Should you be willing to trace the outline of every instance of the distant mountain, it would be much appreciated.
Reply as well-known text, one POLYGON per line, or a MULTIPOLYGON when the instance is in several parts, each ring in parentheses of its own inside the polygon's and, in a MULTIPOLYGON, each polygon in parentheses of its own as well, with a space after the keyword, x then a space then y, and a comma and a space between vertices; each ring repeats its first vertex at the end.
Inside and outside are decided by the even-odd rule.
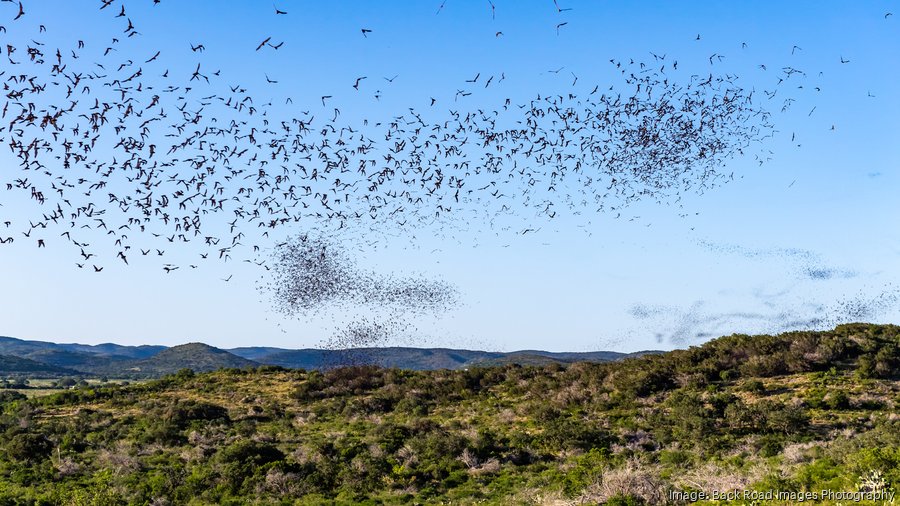
POLYGON ((394 367, 418 370, 449 369, 458 369, 466 367, 476 361, 488 358, 498 358, 507 354, 495 352, 438 348, 425 349, 419 348, 412 348, 392 347, 390 348, 372 348, 367 350, 373 355, 374 362, 384 367, 394 367))
POLYGON ((130 346, 107 343, 92 345, 69 343, 58 343, 39 341, 24 340, 10 337, 0 336, 0 354, 13 355, 23 357, 29 357, 33 354, 40 354, 51 350, 61 352, 70 352, 94 355, 138 359, 148 358, 167 348, 160 345, 150 345, 130 346))
POLYGON ((654 350, 650 350, 631 353, 627 353, 608 351, 576 352, 549 352, 538 350, 522 350, 508 353, 507 355, 536 355, 553 358, 562 361, 576 362, 581 361, 594 362, 615 361, 625 358, 641 356, 647 354, 656 354, 665 352, 654 350))
POLYGON ((416 370, 458 369, 475 360, 486 358, 501 357, 504 353, 436 348, 383 347, 385 348, 360 348, 345 350, 302 349, 282 351, 270 354, 257 355, 254 361, 268 365, 276 365, 288 368, 314 369, 332 365, 370 363, 382 366, 416 370))
POLYGON ((261 364, 238 356, 224 350, 201 343, 189 343, 182 345, 167 348, 147 359, 125 362, 121 364, 124 368, 124 372, 137 375, 158 376, 174 373, 182 369, 189 369, 199 372, 211 371, 223 368, 234 368, 255 367, 261 364))
POLYGON ((517 363, 524 365, 543 365, 551 363, 596 362, 612 361, 645 354, 662 353, 655 351, 647 351, 635 353, 623 353, 606 351, 590 352, 564 352, 560 353, 535 350, 508 352, 490 352, 486 351, 437 348, 385 347, 381 348, 361 348, 349 350, 333 350, 307 349, 280 351, 273 354, 255 353, 253 360, 262 364, 275 365, 290 368, 312 369, 335 364, 348 363, 369 363, 387 367, 392 367, 415 370, 458 369, 483 365, 517 363))
POLYGON ((150 357, 165 349, 165 346, 127 346, 109 343, 97 345, 71 344, 61 344, 49 342, 24 340, 8 337, 0 337, 0 354, 15 356, 70 370, 68 374, 79 374, 121 376, 123 365, 127 362, 150 357))
POLYGON ((80 352, 115 357, 124 357, 136 359, 148 358, 167 348, 166 346, 158 345, 146 345, 132 346, 120 345, 112 343, 104 343, 96 345, 72 344, 60 344, 59 346, 68 351, 80 352))
POLYGON ((225 349, 225 351, 249 360, 257 360, 257 359, 265 356, 274 355, 278 353, 298 351, 310 351, 308 350, 294 350, 282 348, 270 347, 237 347, 239 348, 225 349))
POLYGON ((50 349, 60 349, 59 345, 54 343, 37 341, 28 341, 10 337, 0 336, 0 354, 5 355, 12 355, 22 357, 27 355, 32 352, 50 349))
POLYGON ((199 343, 168 347, 156 345, 129 346, 110 343, 95 345, 65 344, 0 337, 0 354, 20 357, 51 366, 67 369, 70 373, 123 378, 132 377, 156 377, 186 368, 199 372, 225 368, 238 368, 268 365, 310 370, 350 364, 375 364, 383 367, 416 370, 452 369, 515 363, 526 365, 567 364, 580 361, 603 362, 662 352, 648 351, 628 354, 608 351, 584 352, 550 352, 535 350, 503 352, 441 348, 385 347, 381 348, 361 348, 348 350, 292 349, 273 347, 241 347, 230 349, 221 349, 199 343))
POLYGON ((55 366, 48 364, 20 357, 8 355, 0 355, 0 375, 5 376, 53 377, 78 375, 82 373, 74 370, 55 366))
POLYGON ((253 360, 259 363, 267 365, 275 365, 288 368, 292 368, 313 369, 322 367, 327 355, 331 352, 327 350, 315 349, 302 349, 298 350, 287 350, 265 355, 258 355, 253 360))
MULTIPOLYGON (((517 352, 517 353, 490 358, 479 359, 469 363, 466 368, 471 367, 487 367, 500 366, 512 364, 517 364, 525 366, 545 366, 553 364, 562 365, 568 365, 576 361, 557 358, 539 354, 535 354, 523 352, 517 352)), ((593 362, 597 362, 597 360, 587 360, 593 362)))
POLYGON ((124 356, 115 355, 111 356, 90 353, 52 349, 40 350, 29 353, 24 357, 37 361, 60 367, 76 369, 88 372, 98 369, 105 369, 117 363, 121 363, 129 361, 134 359, 124 356))
POLYGON ((587 352, 548 352, 537 350, 523 350, 501 354, 495 357, 487 357, 476 359, 464 365, 468 367, 484 367, 511 364, 542 366, 552 364, 566 365, 578 362, 610 362, 650 354, 664 353, 660 351, 645 351, 633 353, 624 353, 607 351, 587 352))

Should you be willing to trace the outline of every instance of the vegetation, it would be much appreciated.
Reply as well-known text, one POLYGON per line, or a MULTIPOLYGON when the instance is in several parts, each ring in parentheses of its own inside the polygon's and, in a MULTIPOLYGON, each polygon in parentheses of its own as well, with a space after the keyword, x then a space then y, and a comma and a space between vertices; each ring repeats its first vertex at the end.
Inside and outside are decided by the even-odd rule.
POLYGON ((132 385, 92 384, 29 399, 13 391, 0 391, 0 504, 465 504, 481 502, 493 504, 682 504, 670 493, 744 490, 815 491, 900 490, 900 366, 900 327, 852 324, 827 332, 795 332, 774 336, 732 335, 689 349, 617 362, 479 367, 466 370, 414 371, 361 366, 309 372, 269 366, 201 373, 184 370, 155 381, 132 385))

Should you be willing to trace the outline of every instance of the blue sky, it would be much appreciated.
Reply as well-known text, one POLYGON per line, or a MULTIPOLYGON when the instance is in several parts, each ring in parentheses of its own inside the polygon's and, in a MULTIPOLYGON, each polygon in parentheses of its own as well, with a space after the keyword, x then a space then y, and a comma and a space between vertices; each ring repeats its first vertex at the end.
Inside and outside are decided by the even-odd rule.
MULTIPOLYGON (((243 84, 260 102, 294 100, 282 113, 306 110, 328 115, 319 98, 327 94, 346 120, 385 120, 413 108, 439 116, 456 107, 453 95, 477 74, 506 79, 465 99, 465 108, 495 108, 508 96, 514 103, 569 90, 575 75, 581 92, 616 82, 609 59, 652 61, 651 51, 677 61, 684 74, 731 73, 772 113, 776 134, 761 147, 772 152, 768 162, 759 166, 750 155, 729 161, 720 171, 735 174, 735 180, 713 190, 683 197, 682 208, 645 201, 632 206, 618 219, 604 213, 537 223, 538 234, 492 233, 482 224, 462 223, 446 238, 430 231, 397 237, 375 249, 356 250, 361 267, 384 273, 420 273, 456 284, 465 303, 439 316, 417 320, 419 330, 388 343, 489 349, 618 350, 683 347, 723 334, 821 327, 858 319, 847 307, 866 306, 865 320, 897 323, 900 309, 891 296, 900 285, 897 195, 900 128, 896 57, 900 44, 896 2, 560 2, 571 11, 557 12, 552 1, 512 2, 496 0, 493 18, 489 2, 448 0, 436 15, 441 2, 276 2, 282 17, 267 3, 128 1, 124 5, 140 33, 117 58, 145 60, 157 52, 173 74, 189 75, 199 61, 208 70, 221 70, 222 82, 243 84), (808 75, 788 92, 795 102, 783 113, 780 102, 766 101, 762 91, 776 89, 777 71, 789 65, 808 75), (278 50, 254 50, 268 36, 284 45, 278 50), (711 67, 708 60, 713 53, 726 57, 711 67), (206 46, 203 54, 190 51, 197 43, 206 46), (350 85, 364 75, 359 92, 350 85)), ((354 315, 329 310, 295 322, 273 312, 257 285, 261 271, 250 263, 208 263, 164 275, 158 263, 134 261, 128 267, 111 261, 101 274, 75 269, 72 249, 55 243, 42 250, 18 238, 13 245, 0 245, 0 334, 61 342, 177 344, 196 340, 222 347, 261 345, 310 348, 319 344, 354 315)), ((113 36, 121 37, 121 20, 113 19, 121 1, 101 12, 95 2, 46 2, 27 5, 27 15, 15 23, 12 3, 0 11, 10 42, 37 38, 50 46, 70 47, 78 38, 99 49, 113 36)), ((0 213, 17 218, 34 215, 34 206, 0 192, 0 213)), ((168 256, 190 262, 197 252, 188 248, 168 256)), ((15 160, 4 148, 0 160, 14 174, 15 160)))

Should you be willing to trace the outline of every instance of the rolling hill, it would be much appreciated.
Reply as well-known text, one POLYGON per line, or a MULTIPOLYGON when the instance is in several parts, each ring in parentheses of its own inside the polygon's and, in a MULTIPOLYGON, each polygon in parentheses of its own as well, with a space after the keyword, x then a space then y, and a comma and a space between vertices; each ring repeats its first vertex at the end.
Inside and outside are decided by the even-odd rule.
POLYGON ((120 364, 132 361, 134 360, 125 356, 111 355, 101 355, 97 354, 55 349, 46 349, 32 352, 27 355, 28 359, 60 367, 70 368, 89 373, 102 372, 115 368, 115 364, 120 364))
POLYGON ((24 340, 0 335, 0 354, 12 355, 29 358, 31 353, 41 353, 51 350, 62 352, 84 353, 88 355, 117 357, 116 356, 134 359, 148 358, 167 347, 156 345, 147 345, 131 346, 106 343, 95 345, 90 345, 70 343, 59 343, 31 340, 24 340))
POLYGON ((233 368, 256 367, 260 364, 225 351, 202 343, 189 343, 165 349, 147 359, 125 362, 121 364, 128 373, 155 377, 176 372, 182 369, 190 369, 196 372, 206 372, 224 368, 233 368))
POLYGON ((199 372, 227 368, 255 367, 261 365, 272 365, 294 369, 321 369, 335 366, 368 364, 412 370, 460 369, 514 363, 522 365, 567 364, 578 362, 606 362, 658 351, 648 351, 630 354, 606 351, 588 352, 549 352, 537 350, 502 352, 441 348, 388 347, 345 350, 317 349, 289 349, 274 347, 242 347, 222 350, 199 342, 172 347, 153 345, 130 346, 108 343, 96 345, 66 344, 0 337, 0 354, 24 358, 44 365, 30 368, 37 374, 63 374, 52 367, 67 369, 71 374, 125 378, 151 378, 175 372, 181 369, 191 369, 199 372))
POLYGON ((81 373, 75 370, 56 366, 20 357, 9 355, 0 355, 0 375, 10 377, 58 377, 65 376, 80 375, 81 373))
POLYGON ((585 352, 551 352, 536 350, 502 352, 441 348, 383 347, 376 348, 358 348, 350 350, 329 350, 315 349, 281 350, 270 353, 266 353, 257 348, 249 352, 243 349, 228 350, 233 353, 266 365, 274 365, 289 368, 315 369, 336 364, 360 364, 365 363, 411 370, 458 369, 490 364, 512 363, 527 364, 550 363, 597 362, 612 361, 648 353, 661 353, 657 351, 647 351, 629 354, 609 351, 585 352))

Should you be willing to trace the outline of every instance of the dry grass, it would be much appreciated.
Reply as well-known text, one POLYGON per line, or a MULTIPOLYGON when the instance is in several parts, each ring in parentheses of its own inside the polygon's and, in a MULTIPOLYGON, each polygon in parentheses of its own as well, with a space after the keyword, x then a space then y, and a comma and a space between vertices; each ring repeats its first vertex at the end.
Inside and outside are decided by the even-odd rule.
POLYGON ((674 482, 675 487, 683 489, 690 488, 711 494, 715 492, 724 492, 748 489, 751 484, 763 478, 767 471, 766 467, 762 464, 751 467, 749 471, 745 470, 728 469, 716 464, 708 463, 689 470, 679 475, 674 482))
POLYGON ((127 474, 136 470, 140 467, 140 462, 135 456, 131 455, 132 451, 131 445, 121 441, 112 449, 101 449, 98 458, 104 468, 111 469, 115 475, 120 475, 127 474))
POLYGON ((458 458, 467 468, 468 472, 473 475, 492 474, 499 472, 501 466, 499 460, 496 458, 490 458, 484 461, 480 459, 467 447, 458 458))
POLYGON ((826 446, 827 442, 811 441, 811 442, 790 444, 785 446, 782 453, 784 463, 791 466, 803 463, 808 462, 813 459, 812 450, 815 448, 826 446))
POLYGON ((641 499, 647 504, 660 505, 668 503, 668 486, 666 482, 660 475, 659 469, 655 466, 646 465, 633 458, 627 461, 624 466, 604 471, 599 480, 589 485, 575 501, 568 504, 593 504, 602 503, 618 496, 633 496, 641 499))

